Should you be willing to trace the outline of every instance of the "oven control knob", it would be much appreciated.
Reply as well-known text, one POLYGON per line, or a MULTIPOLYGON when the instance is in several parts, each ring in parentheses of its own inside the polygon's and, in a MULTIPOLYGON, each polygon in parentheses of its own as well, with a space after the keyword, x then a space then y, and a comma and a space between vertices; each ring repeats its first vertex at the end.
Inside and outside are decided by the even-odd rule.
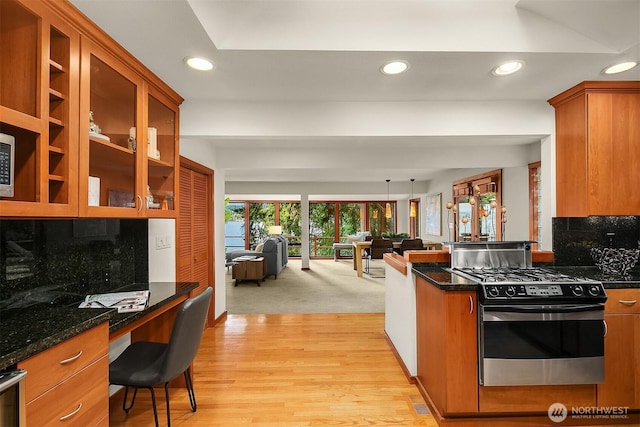
POLYGON ((516 287, 514 286, 507 286, 506 291, 505 291, 507 295, 508 296, 512 297, 515 296, 516 292, 516 287))
POLYGON ((582 286, 580 285, 575 285, 571 287, 572 293, 576 296, 582 296, 584 292, 584 290, 582 286))
POLYGON ((590 285, 588 289, 588 293, 592 296, 598 296, 600 293, 600 287, 597 285, 590 285))
POLYGON ((491 297, 498 297, 499 295, 499 289, 495 286, 488 286, 487 289, 488 295, 491 297))

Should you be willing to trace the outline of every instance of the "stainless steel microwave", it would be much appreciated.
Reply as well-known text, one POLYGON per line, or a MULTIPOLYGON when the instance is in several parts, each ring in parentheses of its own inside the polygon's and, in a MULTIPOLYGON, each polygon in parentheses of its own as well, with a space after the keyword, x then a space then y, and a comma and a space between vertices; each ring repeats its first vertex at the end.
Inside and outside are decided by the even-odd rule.
POLYGON ((0 133, 0 197, 14 197, 14 185, 15 173, 14 169, 15 165, 15 138, 10 135, 0 133))

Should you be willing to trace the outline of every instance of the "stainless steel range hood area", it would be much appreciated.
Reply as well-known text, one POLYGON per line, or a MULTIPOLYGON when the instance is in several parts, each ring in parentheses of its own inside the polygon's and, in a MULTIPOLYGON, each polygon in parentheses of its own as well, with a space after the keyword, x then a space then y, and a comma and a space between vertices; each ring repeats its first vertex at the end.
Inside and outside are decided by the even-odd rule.
POLYGON ((451 259, 451 267, 455 268, 476 267, 474 268, 503 267, 513 267, 526 268, 532 266, 532 246, 533 241, 501 241, 499 242, 450 242, 444 243, 450 247, 451 259))

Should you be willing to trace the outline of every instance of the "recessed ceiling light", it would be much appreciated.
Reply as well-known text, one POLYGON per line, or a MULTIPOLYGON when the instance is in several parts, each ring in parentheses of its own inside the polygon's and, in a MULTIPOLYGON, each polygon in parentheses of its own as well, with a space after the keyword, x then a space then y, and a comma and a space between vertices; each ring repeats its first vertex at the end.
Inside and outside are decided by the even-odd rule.
POLYGON ((197 70, 204 71, 213 70, 214 66, 212 62, 204 58, 198 57, 188 57, 183 60, 190 66, 190 67, 197 70))
POLYGON ((605 74, 615 74, 623 72, 633 68, 637 65, 637 62, 629 61, 631 62, 625 62, 613 65, 606 68, 602 71, 605 74))
POLYGON ((520 70, 524 65, 524 61, 518 60, 513 60, 515 61, 510 61, 502 64, 496 67, 492 70, 492 74, 498 76, 503 76, 512 74, 520 70))
POLYGON ((399 74, 405 72, 409 68, 409 64, 405 61, 398 60, 396 61, 392 61, 385 64, 380 68, 381 72, 386 75, 392 75, 399 74))

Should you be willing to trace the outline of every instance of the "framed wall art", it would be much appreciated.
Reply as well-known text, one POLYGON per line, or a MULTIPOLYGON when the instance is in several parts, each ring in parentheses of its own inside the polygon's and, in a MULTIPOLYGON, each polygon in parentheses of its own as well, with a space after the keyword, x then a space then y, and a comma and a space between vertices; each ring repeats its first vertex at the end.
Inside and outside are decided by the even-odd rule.
POLYGON ((441 234, 441 205, 442 193, 438 193, 436 194, 431 194, 426 196, 426 234, 438 236, 442 235, 441 234))

